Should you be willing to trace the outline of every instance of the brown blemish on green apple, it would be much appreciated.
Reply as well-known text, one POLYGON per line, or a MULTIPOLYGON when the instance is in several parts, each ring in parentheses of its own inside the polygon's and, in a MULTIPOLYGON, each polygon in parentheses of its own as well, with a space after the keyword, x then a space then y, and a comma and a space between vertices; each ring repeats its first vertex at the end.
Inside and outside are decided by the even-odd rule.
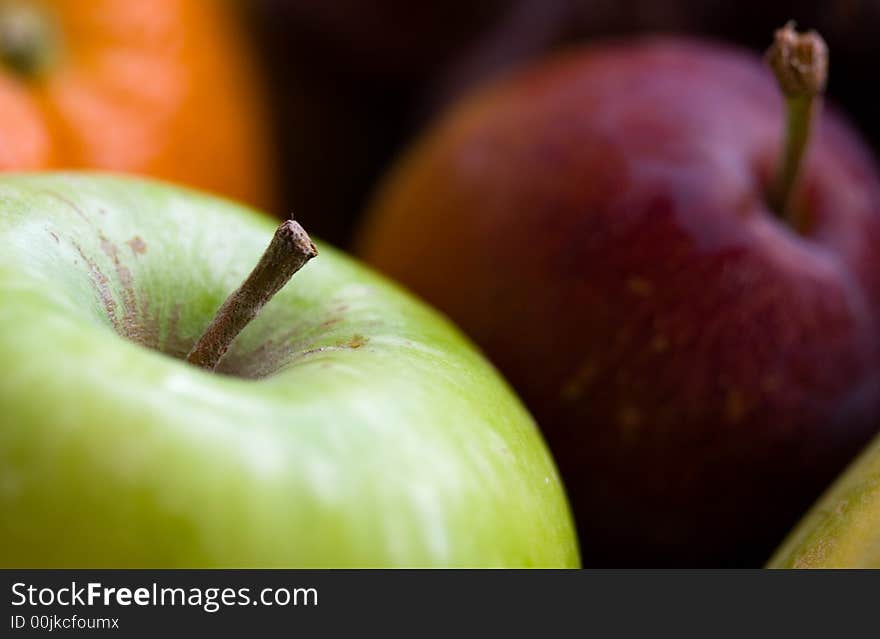
POLYGON ((493 448, 502 456, 512 459, 516 458, 515 457, 511 450, 507 446, 500 445, 493 448))
POLYGON ((147 245, 141 237, 136 235, 126 242, 134 254, 139 255, 146 253, 147 249, 147 245))
POLYGON ((286 347, 278 344, 273 340, 269 339, 252 351, 240 355, 230 352, 218 365, 215 371, 220 374, 235 377, 250 379, 259 379, 267 377, 278 371, 289 361, 285 355, 286 347))
POLYGON ((369 338, 358 332, 349 339, 341 340, 332 346, 310 347, 311 338, 302 339, 313 333, 316 328, 322 328, 337 323, 342 318, 332 318, 316 324, 299 324, 278 335, 264 341, 258 347, 246 352, 240 352, 233 348, 221 362, 217 369, 217 373, 252 379, 263 378, 273 374, 295 360, 330 351, 349 350, 360 349, 369 342, 369 338))
POLYGON ((130 269, 121 262, 117 245, 108 239, 103 233, 99 232, 100 247, 103 253, 112 261, 119 284, 123 307, 122 329, 125 336, 134 341, 143 345, 155 345, 156 339, 155 329, 147 328, 141 320, 136 294, 130 269))
POLYGON ((102 303, 108 318, 114 327, 119 330, 116 314, 116 302, 111 292, 108 279, 93 260, 87 256, 80 246, 74 241, 73 245, 79 254, 81 258, 86 264, 89 270, 90 279, 97 294, 102 303))
MULTIPOLYGON (((105 262, 88 255, 82 247, 71 240, 79 256, 87 264, 89 277, 94 289, 115 332, 124 338, 172 357, 184 359, 194 343, 192 336, 180 336, 181 303, 175 303, 170 312, 163 332, 163 315, 159 309, 154 308, 146 291, 136 289, 135 275, 126 263, 146 253, 147 245, 138 234, 123 242, 131 252, 120 250, 121 246, 96 227, 98 249, 113 264, 113 275, 108 271, 105 262)), ((305 354, 326 349, 308 349, 312 340, 311 335, 320 325, 296 322, 247 352, 232 350, 217 371, 224 374, 241 378, 256 379, 270 376, 305 354)), ((357 334, 331 350, 359 348, 369 341, 362 335, 357 334)), ((342 317, 332 317, 319 324, 326 327, 341 321, 342 317)), ((75 204, 60 196, 56 196, 81 213, 75 204)))
MULTIPOLYGON (((99 232, 100 247, 103 253, 112 260, 116 269, 118 275, 120 264, 118 247, 112 242, 101 232, 99 232)), ((125 268, 126 273, 120 277, 120 281, 127 286, 131 286, 131 275, 127 268, 125 268)))
POLYGON ((345 342, 344 346, 348 348, 355 349, 361 348, 363 346, 369 341, 365 336, 359 334, 355 334, 351 339, 345 342))
POLYGON ((44 193, 60 201, 75 211, 83 220, 92 225, 92 221, 75 202, 56 192, 51 190, 45 190, 44 193))
POLYGON ((256 347, 248 351, 242 351, 234 345, 218 365, 216 372, 226 375, 250 379, 258 379, 270 376, 294 360, 296 352, 302 350, 308 342, 301 338, 309 333, 314 326, 302 323, 298 323, 282 332, 264 340, 256 347))
MULTIPOLYGON (((272 373, 287 364, 295 360, 330 351, 355 350, 362 348, 370 339, 360 334, 355 334, 351 339, 341 341, 333 346, 321 346, 303 349, 303 343, 291 341, 284 346, 268 342, 244 356, 227 358, 218 369, 218 372, 248 377, 261 377, 272 373), (265 373, 261 375, 254 375, 252 367, 249 374, 243 374, 249 369, 241 367, 248 362, 262 362, 265 373), (234 362, 233 366, 228 365, 234 362)), ((300 334, 303 329, 299 328, 290 332, 294 334, 300 334)), ((288 335, 285 339, 289 340, 292 335, 288 335)))
MULTIPOLYGON (((130 269, 121 261, 118 246, 98 230, 99 248, 113 262, 117 286, 113 286, 110 279, 94 259, 88 256, 78 243, 70 241, 87 266, 91 282, 115 331, 121 336, 141 345, 165 352, 159 343, 159 325, 158 318, 151 314, 148 299, 144 298, 138 304, 138 296, 130 269), (117 290, 122 303, 122 318, 118 316, 118 305, 113 291, 117 290)), ((73 203, 69 202, 72 207, 76 208, 73 203)), ((56 196, 65 201, 64 197, 56 196)))
MULTIPOLYGON (((98 235, 101 249, 113 262, 117 277, 121 286, 121 293, 123 304, 123 317, 121 322, 117 315, 117 305, 108 277, 95 261, 86 254, 78 243, 71 241, 75 249, 88 267, 90 279, 112 325, 119 335, 144 345, 154 347, 156 339, 155 330, 149 329, 139 316, 134 287, 130 270, 119 261, 118 248, 99 230, 98 235)), ((52 190, 45 190, 44 193, 66 205, 93 228, 94 222, 74 201, 52 190)), ((55 240, 59 241, 58 236, 50 231, 55 240)), ((102 208, 99 213, 105 214, 102 208)))
POLYGON ((298 323, 288 329, 265 340, 251 350, 241 351, 233 346, 217 367, 216 372, 225 375, 249 379, 260 379, 272 375, 297 360, 329 351, 354 350, 362 348, 369 342, 369 338, 359 332, 348 339, 339 340, 334 346, 313 346, 313 335, 320 334, 322 329, 335 324, 343 319, 339 317, 333 317, 318 323, 298 323))

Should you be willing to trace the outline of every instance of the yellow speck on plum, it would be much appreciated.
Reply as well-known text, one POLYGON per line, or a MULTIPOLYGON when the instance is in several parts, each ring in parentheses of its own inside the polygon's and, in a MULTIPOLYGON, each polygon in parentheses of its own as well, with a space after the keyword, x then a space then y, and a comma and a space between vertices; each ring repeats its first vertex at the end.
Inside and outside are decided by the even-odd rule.
POLYGON ((640 277, 630 277, 626 283, 627 287, 631 293, 641 297, 646 297, 653 294, 653 284, 647 279, 640 277))

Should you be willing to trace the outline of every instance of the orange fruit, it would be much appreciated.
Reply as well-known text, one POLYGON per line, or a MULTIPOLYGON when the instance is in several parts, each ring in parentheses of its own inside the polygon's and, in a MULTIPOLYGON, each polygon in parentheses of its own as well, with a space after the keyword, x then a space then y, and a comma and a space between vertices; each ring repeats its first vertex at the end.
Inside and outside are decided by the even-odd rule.
POLYGON ((231 5, 219 0, 0 0, 0 170, 80 169, 87 168, 145 174, 213 191, 268 209, 273 204, 275 188, 270 143, 261 89, 246 40, 231 5))

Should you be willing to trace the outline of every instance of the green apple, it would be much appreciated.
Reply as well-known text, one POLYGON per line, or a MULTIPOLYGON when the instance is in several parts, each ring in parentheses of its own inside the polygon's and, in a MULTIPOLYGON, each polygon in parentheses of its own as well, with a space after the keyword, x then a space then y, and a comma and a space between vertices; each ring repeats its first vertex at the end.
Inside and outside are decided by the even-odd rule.
POLYGON ((189 364, 184 359, 221 304, 250 271, 271 235, 272 223, 255 212, 218 199, 153 182, 110 176, 50 174, 0 176, 0 566, 187 567, 578 566, 577 542, 560 478, 531 418, 500 377, 449 322, 385 280, 327 246, 247 326, 213 373, 189 364))
POLYGON ((777 551, 769 563, 770 568, 880 568, 880 437, 874 441, 820 499, 777 551))

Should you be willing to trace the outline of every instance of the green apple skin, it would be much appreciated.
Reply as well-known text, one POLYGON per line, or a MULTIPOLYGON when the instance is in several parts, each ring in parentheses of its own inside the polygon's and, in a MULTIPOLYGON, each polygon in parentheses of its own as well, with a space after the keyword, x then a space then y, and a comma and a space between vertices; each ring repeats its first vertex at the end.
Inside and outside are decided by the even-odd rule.
POLYGON ((534 422, 497 373, 449 322, 385 280, 327 246, 263 310, 236 341, 216 374, 203 371, 180 360, 227 296, 252 268, 271 237, 274 222, 238 205, 155 182, 85 173, 0 176, 0 566, 22 567, 578 567, 577 542, 563 486, 534 422))
POLYGON ((827 491, 783 543, 770 560, 768 568, 880 568, 880 438, 877 438, 827 491))

